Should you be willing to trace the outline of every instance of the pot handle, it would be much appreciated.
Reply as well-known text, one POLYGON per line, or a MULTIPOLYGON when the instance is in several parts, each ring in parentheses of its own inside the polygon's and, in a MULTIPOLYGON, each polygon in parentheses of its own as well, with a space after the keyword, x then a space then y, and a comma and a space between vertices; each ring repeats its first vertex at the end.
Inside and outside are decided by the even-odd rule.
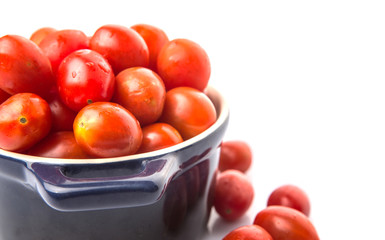
POLYGON ((124 163, 112 163, 100 165, 96 164, 75 164, 66 166, 43 163, 31 163, 30 169, 36 180, 36 189, 44 201, 51 207, 60 211, 72 211, 95 210, 108 209, 126 207, 134 207, 153 203, 160 199, 173 173, 171 169, 174 161, 168 161, 164 159, 159 160, 137 161, 128 161, 124 163))

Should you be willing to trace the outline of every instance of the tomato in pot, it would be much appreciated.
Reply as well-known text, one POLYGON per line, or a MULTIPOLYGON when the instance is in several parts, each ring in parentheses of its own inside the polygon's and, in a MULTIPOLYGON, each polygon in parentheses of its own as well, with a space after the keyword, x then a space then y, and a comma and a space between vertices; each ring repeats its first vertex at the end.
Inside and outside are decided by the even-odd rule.
POLYGON ((167 123, 171 125, 179 131, 184 140, 189 139, 201 133, 210 127, 216 120, 216 111, 214 106, 210 99, 202 92, 196 89, 188 87, 179 87, 169 90, 166 94, 166 98, 163 111, 159 121, 167 123))
POLYGON ((116 76, 121 71, 127 68, 140 66, 144 67, 148 67, 149 61, 149 51, 146 43, 139 33, 134 30, 133 29, 118 25, 105 25, 96 30, 96 31, 90 40, 90 48, 102 54, 110 63, 116 76))
POLYGON ((0 38, 0 88, 4 91, 11 95, 19 93, 34 93, 44 98, 49 97, 55 87, 55 80, 49 59, 44 55, 42 51, 35 43, 28 39, 17 35, 7 35, 0 38))
POLYGON ((128 155, 136 153, 140 146, 142 139, 142 131, 139 123, 132 113, 120 105, 112 102, 95 102, 84 107, 76 116, 73 126, 76 140, 81 147, 88 155, 96 157, 114 157, 128 155))
POLYGON ((78 111, 88 104, 99 101, 110 101, 113 95, 115 86, 115 76, 107 60, 97 52, 87 49, 77 50, 66 57, 60 65, 58 71, 57 81, 59 93, 64 104, 74 111, 78 111))
POLYGON ((132 67, 134 68, 129 68, 122 71, 116 76, 116 88, 113 100, 114 101, 126 108, 136 117, 142 126, 143 126, 156 122, 162 113, 166 95, 166 91, 162 79, 152 70, 142 67, 132 67))
POLYGON ((22 152, 30 148, 45 137, 50 132, 51 126, 51 112, 48 103, 38 95, 31 93, 20 93, 12 96, 0 105, 0 148, 5 150, 17 152, 22 152))

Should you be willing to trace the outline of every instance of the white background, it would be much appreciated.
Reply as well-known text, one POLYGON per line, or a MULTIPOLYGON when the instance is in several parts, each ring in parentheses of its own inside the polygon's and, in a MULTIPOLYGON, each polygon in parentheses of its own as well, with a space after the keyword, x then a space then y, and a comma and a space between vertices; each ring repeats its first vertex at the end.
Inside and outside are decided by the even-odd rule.
POLYGON ((312 203, 311 218, 322 239, 385 239, 383 234, 385 207, 385 178, 383 169, 385 158, 385 5, 380 1, 362 0, 282 1, 80 1, 7 1, 1 4, 0 23, 0 35, 17 34, 29 37, 32 32, 40 27, 49 26, 58 29, 71 28, 80 29, 90 36, 100 26, 111 23, 129 26, 139 23, 148 23, 162 28, 170 38, 188 38, 200 44, 210 56, 212 67, 212 76, 210 84, 220 90, 225 96, 231 108, 231 119, 225 139, 240 139, 249 142, 253 149, 254 163, 248 174, 255 186, 255 198, 252 206, 244 218, 232 223, 226 223, 213 212, 210 222, 210 233, 204 240, 220 239, 233 228, 251 223, 258 211, 264 208, 270 192, 280 185, 289 183, 297 185, 308 193, 312 203))

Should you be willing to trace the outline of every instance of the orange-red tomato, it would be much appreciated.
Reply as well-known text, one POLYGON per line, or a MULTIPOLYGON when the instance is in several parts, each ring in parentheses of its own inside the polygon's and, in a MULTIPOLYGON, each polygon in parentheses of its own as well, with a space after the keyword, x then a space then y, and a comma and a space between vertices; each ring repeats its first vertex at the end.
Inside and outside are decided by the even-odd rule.
POLYGON ((130 27, 140 34, 145 41, 148 47, 149 51, 149 68, 156 72, 157 70, 157 61, 158 55, 163 46, 169 41, 168 37, 165 32, 161 29, 157 27, 151 25, 145 24, 137 24, 130 27))
POLYGON ((288 185, 283 185, 275 189, 270 195, 268 199, 267 206, 276 205, 280 205, 290 207, 300 211, 307 216, 311 215, 310 214, 310 201, 307 195, 303 190, 296 186, 295 185, 287 184, 288 185))
POLYGON ((221 145, 219 165, 218 168, 221 172, 230 169, 234 169, 238 170, 242 172, 246 172, 250 167, 252 163, 252 152, 250 146, 246 142, 238 140, 233 140, 229 141, 224 141, 221 145))
POLYGON ((48 103, 38 95, 31 93, 20 93, 12 96, 0 105, 0 148, 11 151, 20 152, 27 150, 46 136, 49 132, 51 128, 51 112, 48 103))
POLYGON ((176 129, 170 125, 165 123, 155 123, 146 126, 142 128, 143 135, 143 139, 138 153, 141 153, 153 151, 161 149, 175 145, 184 141, 176 129))
POLYGON ((196 89, 188 87, 180 87, 169 90, 166 94, 166 100, 160 121, 171 125, 176 128, 183 138, 185 140, 189 139, 201 133, 210 127, 216 120, 216 111, 214 106, 210 99, 203 93, 196 89))
POLYGON ((83 159, 89 157, 82 149, 77 143, 72 131, 60 131, 58 132, 54 132, 49 135, 41 141, 32 147, 27 153, 31 155, 43 157, 54 158, 79 159, 83 159))
POLYGON ((272 236, 274 240, 319 240, 319 237, 315 228, 310 219, 301 212, 292 208, 287 207, 283 206, 268 206, 257 214, 254 221, 254 224, 258 225, 265 229, 272 236))
POLYGON ((139 123, 132 113, 118 104, 110 102, 95 102, 84 107, 76 116, 73 127, 76 140, 85 152, 90 155, 96 157, 114 157, 128 155, 135 153, 139 149, 142 139, 142 131, 139 123))
POLYGON ((40 42, 39 46, 43 52, 50 60, 53 72, 56 73, 59 66, 63 59, 71 53, 77 50, 83 49, 87 49, 89 44, 88 38, 82 31, 73 29, 66 29, 62 30, 56 31, 48 35, 40 42))
POLYGON ((254 196, 254 190, 250 180, 247 179, 246 175, 239 171, 230 169, 232 170, 227 170, 219 174, 215 187, 214 204, 215 209, 220 216, 224 219, 229 221, 233 221, 238 219, 245 214, 250 207, 252 203, 254 196))
POLYGON ((269 233, 261 227, 256 225, 245 225, 247 226, 242 226, 237 228, 233 230, 222 239, 224 240, 273 240, 273 239, 269 233))
POLYGON ((132 29, 123 26, 115 25, 105 25, 96 30, 96 31, 90 40, 90 48, 102 54, 110 63, 116 76, 121 71, 127 68, 140 66, 144 67, 148 67, 149 61, 149 51, 146 43, 139 33, 132 29))
POLYGON ((129 68, 122 71, 116 76, 116 87, 113 100, 127 109, 136 117, 142 126, 144 126, 154 122, 159 118, 162 113, 166 95, 166 91, 162 80, 156 73, 149 69, 142 67, 132 67, 134 68, 129 68))
POLYGON ((191 40, 185 39, 174 39, 165 44, 159 53, 157 63, 157 70, 164 82, 167 90, 177 87, 186 86, 195 88, 201 91, 203 91, 206 87, 210 78, 211 70, 210 62, 207 54, 201 46, 191 40))
POLYGON ((49 27, 38 28, 35 32, 34 31, 30 37, 30 40, 34 42, 35 44, 39 45, 42 40, 48 35, 53 32, 58 31, 56 29, 49 27))
POLYGON ((0 38, 0 88, 4 91, 11 95, 18 93, 34 93, 44 98, 50 95, 52 90, 55 88, 55 80, 49 59, 44 55, 42 51, 35 43, 28 39, 17 35, 7 35, 0 38))

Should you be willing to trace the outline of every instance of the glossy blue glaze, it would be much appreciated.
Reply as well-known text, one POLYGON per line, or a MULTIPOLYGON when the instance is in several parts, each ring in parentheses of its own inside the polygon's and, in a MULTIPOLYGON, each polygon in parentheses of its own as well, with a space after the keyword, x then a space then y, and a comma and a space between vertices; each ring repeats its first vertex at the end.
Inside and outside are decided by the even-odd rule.
POLYGON ((229 115, 227 107, 221 96, 212 88, 208 93, 217 108, 218 120, 211 128, 198 136, 170 148, 149 153, 109 159, 77 160, 47 159, 0 151, 0 240, 103 240, 107 239, 116 240, 131 239, 136 240, 173 239, 198 240, 205 229, 212 204, 212 193, 219 156, 220 145, 226 129, 229 115))

